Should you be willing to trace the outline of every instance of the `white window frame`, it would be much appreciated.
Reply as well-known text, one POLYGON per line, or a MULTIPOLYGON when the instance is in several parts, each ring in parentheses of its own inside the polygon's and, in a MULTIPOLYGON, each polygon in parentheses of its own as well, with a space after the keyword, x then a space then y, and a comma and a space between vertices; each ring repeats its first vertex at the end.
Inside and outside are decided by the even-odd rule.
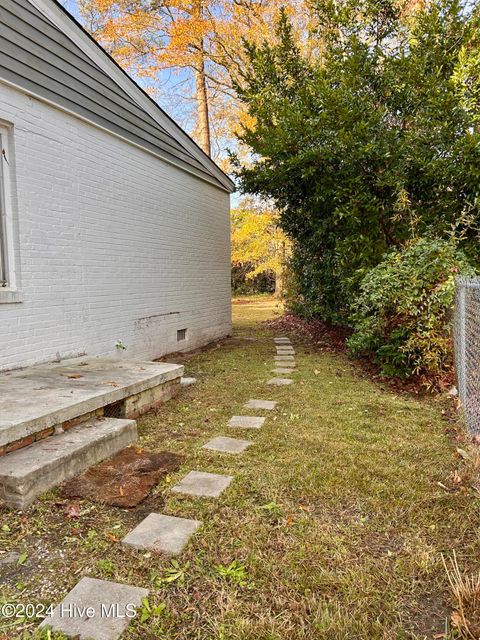
POLYGON ((0 122, 0 255, 0 304, 5 303, 21 302, 21 297, 18 287, 17 271, 15 267, 14 221, 13 179, 14 163, 13 144, 12 140, 13 128, 0 122))

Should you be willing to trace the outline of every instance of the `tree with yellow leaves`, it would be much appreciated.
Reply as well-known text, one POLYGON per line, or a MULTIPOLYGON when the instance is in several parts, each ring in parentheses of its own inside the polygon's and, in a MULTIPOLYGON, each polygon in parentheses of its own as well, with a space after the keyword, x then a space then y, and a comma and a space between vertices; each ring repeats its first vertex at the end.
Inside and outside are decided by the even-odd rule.
POLYGON ((272 273, 275 279, 275 295, 280 296, 282 292, 283 280, 283 273, 290 249, 289 241, 277 225, 278 219, 278 212, 270 208, 261 208, 252 201, 245 200, 240 207, 233 209, 231 213, 232 234, 231 238, 232 248, 232 265, 237 266, 243 266, 247 279, 251 280, 261 274, 272 273))
MULTIPOLYGON (((217 139, 231 136, 233 128, 241 118, 241 108, 233 89, 233 82, 243 65, 244 49, 242 45, 243 37, 254 43, 269 39, 274 31, 273 26, 278 16, 281 0, 78 0, 79 9, 85 26, 116 60, 119 64, 147 82, 155 82, 164 69, 185 74, 194 79, 194 97, 196 108, 196 124, 193 134, 201 147, 210 156, 212 152, 212 120, 217 139)), ((184 100, 191 100, 191 96, 186 96, 184 100)))

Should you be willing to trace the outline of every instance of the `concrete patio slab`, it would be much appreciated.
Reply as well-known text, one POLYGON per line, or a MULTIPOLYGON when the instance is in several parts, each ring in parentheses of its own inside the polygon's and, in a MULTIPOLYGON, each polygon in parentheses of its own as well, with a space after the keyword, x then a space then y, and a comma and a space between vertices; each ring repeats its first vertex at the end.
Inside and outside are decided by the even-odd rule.
POLYGON ((40 627, 50 625, 54 631, 61 632, 69 637, 81 640, 117 640, 121 635, 136 614, 136 608, 141 605, 142 599, 148 596, 147 589, 85 577, 84 576, 55 609, 52 614, 43 620, 40 627))
POLYGON ((228 422, 228 426, 234 428, 259 429, 262 427, 265 421, 265 417, 253 416, 233 416, 228 422))
POLYGON ((271 370, 272 373, 281 374, 291 374, 296 372, 296 370, 293 366, 292 368, 279 367, 271 370))
POLYGON ((170 491, 177 493, 201 497, 218 497, 229 485, 234 477, 223 475, 195 471, 191 471, 176 485, 170 491))
POLYGON ((250 399, 243 406, 244 408, 249 409, 272 410, 276 408, 277 402, 268 400, 250 399))
POLYGON ((150 550, 171 555, 176 555, 180 553, 187 544, 191 536, 195 533, 202 523, 197 520, 180 518, 156 513, 151 513, 134 529, 126 535, 122 541, 122 545, 139 550, 150 550))
POLYGON ((73 419, 147 390, 180 378, 183 374, 184 366, 160 362, 118 360, 88 357, 81 357, 54 363, 36 366, 0 374, 0 446, 23 438, 32 434, 73 419))
POLYGON ((290 355, 277 355, 273 357, 276 362, 294 362, 295 360, 294 356, 290 355))
POLYGON ((202 449, 206 449, 214 451, 235 454, 241 453, 251 445, 254 443, 251 441, 219 436, 212 439, 202 446, 202 449))
POLYGON ((291 379, 275 377, 267 381, 268 386, 269 385, 280 386, 284 386, 292 384, 294 381, 291 379))

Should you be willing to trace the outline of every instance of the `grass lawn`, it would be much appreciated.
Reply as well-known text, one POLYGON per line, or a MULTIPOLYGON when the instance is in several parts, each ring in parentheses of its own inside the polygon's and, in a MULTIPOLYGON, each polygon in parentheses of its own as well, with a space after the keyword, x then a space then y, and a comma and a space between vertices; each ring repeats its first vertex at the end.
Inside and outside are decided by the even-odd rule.
MULTIPOLYGON (((68 519, 60 494, 52 491, 21 515, 1 511, 0 548, 22 552, 22 563, 0 569, 2 580, 0 599, 10 602, 56 603, 85 575, 150 588, 150 611, 143 609, 144 623, 137 617, 122 637, 133 639, 298 640, 302 639, 353 640, 444 638, 445 620, 452 613, 442 556, 456 550, 460 566, 473 572, 480 557, 480 502, 473 490, 447 491, 438 482, 451 486, 451 474, 460 464, 439 403, 401 396, 362 377, 343 355, 315 352, 308 344, 296 343, 298 369, 292 387, 265 386, 273 365, 274 346, 271 332, 260 322, 280 312, 271 299, 261 298, 234 305, 234 337, 186 359, 187 375, 195 375, 199 381, 157 412, 139 420, 140 444, 148 449, 177 451, 187 457, 180 471, 158 487, 153 497, 133 512, 83 502, 80 518, 68 519), (168 559, 123 548, 118 541, 151 511, 203 520, 203 526, 173 567, 168 559), (232 486, 217 500, 197 499, 170 494, 169 487, 191 469, 235 475, 232 486), (268 418, 260 431, 229 430, 225 424, 233 414, 250 413, 241 407, 248 398, 272 399, 279 402, 276 412, 259 412, 268 418), (256 444, 238 457, 199 449, 214 434, 253 439, 256 444)), ((15 624, 0 621, 0 638, 31 638, 37 623, 15 624)))

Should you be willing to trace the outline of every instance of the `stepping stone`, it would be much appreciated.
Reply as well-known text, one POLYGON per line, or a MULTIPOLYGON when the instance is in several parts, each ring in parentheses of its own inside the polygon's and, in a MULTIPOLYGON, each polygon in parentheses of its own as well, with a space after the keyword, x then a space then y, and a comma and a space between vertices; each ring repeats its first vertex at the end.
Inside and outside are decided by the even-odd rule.
POLYGON ((290 385, 294 382, 292 379, 275 377, 267 381, 268 386, 269 385, 282 386, 290 385))
POLYGON ((277 347, 277 352, 276 350, 277 355, 295 355, 295 351, 292 349, 278 349, 277 347))
POLYGON ((273 339, 276 344, 291 344, 291 342, 289 338, 285 337, 278 337, 273 339))
POLYGON ((277 403, 276 401, 262 400, 255 399, 251 399, 243 405, 244 408, 249 409, 272 410, 276 407, 277 403))
POLYGON ((295 360, 293 355, 276 355, 275 357, 274 355, 274 360, 278 362, 294 362, 295 360))
POLYGON ((80 640, 117 640, 135 616, 136 608, 141 605, 142 599, 148 596, 147 589, 85 577, 84 576, 55 609, 51 615, 45 617, 39 627, 50 625, 54 631, 62 632, 69 637, 74 637, 80 640))
POLYGON ((203 472, 191 471, 176 485, 171 490, 172 492, 202 497, 218 497, 229 485, 233 479, 233 476, 228 476, 203 472))
POLYGON ((202 524, 200 521, 164 515, 162 514, 151 513, 134 529, 129 533, 125 537, 122 541, 122 545, 140 550, 150 550, 171 555, 179 554, 187 544, 190 538, 202 524))
POLYGON ((3 555, 0 555, 0 566, 5 565, 16 564, 21 556, 21 554, 20 553, 11 551, 3 555))
POLYGON ((196 384, 197 380, 195 377, 181 377, 180 382, 181 386, 184 387, 192 386, 192 385, 196 384))
POLYGON ((228 421, 228 426, 235 428, 260 429, 265 421, 265 417, 251 416, 234 416, 228 421))
POLYGON ((209 450, 227 453, 237 454, 241 453, 253 443, 252 441, 219 436, 212 439, 202 446, 202 449, 207 449, 209 450))
POLYGON ((283 367, 279 368, 275 368, 271 370, 272 373, 281 374, 288 374, 295 373, 295 369, 293 368, 288 368, 283 367))
POLYGON ((294 361, 280 361, 275 363, 275 366, 282 367, 296 368, 296 362, 294 361))

